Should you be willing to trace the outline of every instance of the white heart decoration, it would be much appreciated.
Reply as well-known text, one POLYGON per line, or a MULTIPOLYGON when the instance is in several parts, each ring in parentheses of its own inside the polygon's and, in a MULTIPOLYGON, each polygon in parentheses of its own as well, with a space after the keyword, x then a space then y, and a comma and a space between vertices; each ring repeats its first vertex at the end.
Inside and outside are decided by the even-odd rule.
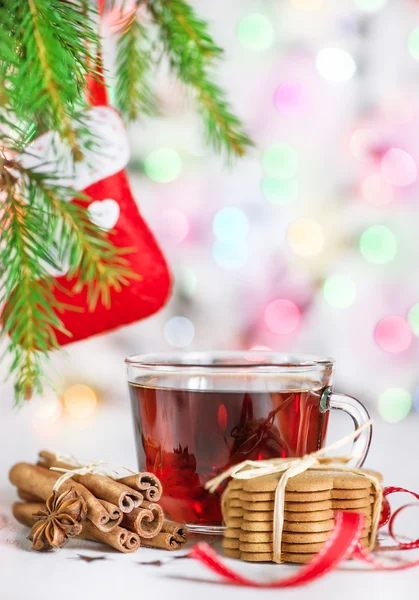
POLYGON ((88 211, 91 221, 103 230, 108 231, 112 229, 116 224, 119 218, 120 212, 120 205, 113 199, 103 199, 105 200, 92 202, 88 207, 88 211))

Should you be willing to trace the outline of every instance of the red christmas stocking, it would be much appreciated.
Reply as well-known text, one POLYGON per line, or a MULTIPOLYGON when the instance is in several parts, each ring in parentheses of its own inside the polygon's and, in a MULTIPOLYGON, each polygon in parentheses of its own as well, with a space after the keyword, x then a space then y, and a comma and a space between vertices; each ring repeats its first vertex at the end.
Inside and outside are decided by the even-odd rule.
MULTIPOLYGON (((70 338, 58 332, 57 336, 60 344, 65 344, 107 331, 149 316, 161 308, 168 298, 171 285, 171 279, 165 259, 151 232, 140 214, 130 188, 125 170, 129 155, 127 134, 123 123, 117 112, 108 106, 94 106, 88 111, 85 122, 92 134, 94 142, 92 150, 86 152, 83 161, 76 163, 71 159, 71 154, 55 133, 49 132, 35 140, 21 158, 25 166, 44 172, 52 172, 59 177, 58 183, 71 186, 76 190, 81 190, 89 197, 88 210, 92 221, 105 230, 114 230, 111 240, 114 245, 136 250, 126 256, 133 271, 141 276, 141 281, 133 280, 119 292, 111 291, 111 305, 109 310, 99 302, 93 312, 88 312, 86 290, 69 296, 58 290, 55 297, 65 304, 83 309, 83 313, 67 310, 60 315, 65 327, 72 334, 70 338)), ((69 281, 64 274, 56 278, 61 287, 71 291, 76 281, 69 281)), ((98 89, 104 101, 103 86, 98 89)))

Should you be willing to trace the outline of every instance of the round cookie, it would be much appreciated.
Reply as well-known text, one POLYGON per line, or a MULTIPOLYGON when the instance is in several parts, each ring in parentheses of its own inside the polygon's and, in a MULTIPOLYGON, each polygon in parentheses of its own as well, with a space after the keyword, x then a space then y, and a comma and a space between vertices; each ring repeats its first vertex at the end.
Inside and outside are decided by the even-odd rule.
POLYGON ((273 557, 273 556, 272 552, 263 553, 245 552, 240 552, 240 559, 245 561, 252 562, 267 562, 272 561, 273 557))
MULTIPOLYGON (((291 543, 283 542, 281 545, 281 553, 300 553, 304 554, 311 553, 316 553, 320 551, 324 544, 324 542, 310 543, 301 544, 295 543, 291 543)), ((369 537, 365 536, 360 539, 361 545, 364 547, 368 546, 368 538, 369 537)))
MULTIPOLYGON (((319 491, 329 490, 333 488, 333 478, 325 471, 316 471, 310 470, 289 479, 286 487, 286 491, 314 492, 319 491)), ((282 473, 277 473, 244 481, 243 490, 249 492, 271 492, 275 491, 282 473)))
POLYGON ((370 507, 364 508, 347 508, 346 507, 345 512, 357 512, 371 518, 372 516, 372 505, 368 506, 370 507))
POLYGON ((240 499, 243 501, 258 501, 256 502, 263 501, 274 501, 275 497, 275 492, 249 492, 242 490, 240 492, 240 499))
POLYGON ((240 557, 240 550, 236 549, 223 548, 223 552, 224 556, 230 558, 234 558, 239 559, 240 557))
POLYGON ((240 552, 263 553, 272 553, 272 543, 260 543, 244 542, 240 542, 240 547, 239 545, 240 552))
POLYGON ((323 542, 327 540, 330 535, 330 531, 318 532, 301 532, 303 533, 283 531, 282 534, 282 541, 289 543, 306 543, 323 542))
POLYGON ((222 543, 223 544, 221 544, 223 548, 232 549, 238 549, 240 544, 240 539, 223 538, 222 543))
POLYGON ((242 501, 238 498, 231 498, 230 495, 229 495, 226 503, 228 508, 231 507, 236 507, 241 508, 242 506, 242 501))
POLYGON ((239 490, 243 489, 243 486, 244 480, 238 479, 234 479, 233 477, 228 484, 227 489, 230 490, 239 490))
POLYGON ((242 492, 240 489, 228 489, 228 491, 226 491, 227 497, 228 495, 228 500, 233 499, 240 499, 240 496, 242 492))
POLYGON ((226 528, 224 531, 224 538, 237 539, 239 539, 241 530, 239 529, 241 528, 226 528))
POLYGON ((236 517, 243 517, 244 512, 243 508, 229 507, 227 507, 226 515, 225 515, 227 519, 233 518, 236 517))
MULTIPOLYGON (((330 490, 307 492, 290 492, 286 490, 285 495, 285 499, 288 501, 294 501, 300 502, 310 501, 308 502, 326 500, 331 498, 330 490)), ((240 493, 240 499, 244 501, 259 502, 265 501, 273 502, 275 499, 275 492, 247 492, 243 490, 240 493)))
POLYGON ((256 532, 272 532, 273 525, 273 521, 267 522, 255 522, 247 521, 243 520, 241 528, 241 531, 256 532))
POLYGON ((309 543, 303 544, 283 542, 281 546, 281 557, 285 553, 293 553, 310 554, 317 553, 323 546, 325 542, 309 543))
POLYGON ((244 511, 243 519, 247 521, 258 521, 260 522, 273 521, 273 511, 268 512, 264 511, 244 511))
POLYGON ((360 508, 368 508, 371 504, 371 499, 369 495, 365 498, 349 500, 338 500, 336 499, 332 500, 332 505, 333 509, 344 509, 351 508, 349 509, 360 508))
POLYGON ((312 492, 295 492, 286 490, 285 495, 285 500, 295 502, 308 502, 328 500, 331 498, 331 493, 334 490, 328 490, 312 492))
POLYGON ((224 517, 225 524, 226 524, 228 528, 240 528, 242 523, 242 518, 238 517, 228 517, 226 514, 224 517))
POLYGON ((250 511, 273 511, 275 503, 273 502, 262 501, 258 502, 250 501, 242 501, 242 505, 243 509, 250 511))
POLYGON ((325 501, 311 502, 289 502, 285 501, 285 510, 291 512, 310 512, 314 511, 331 510, 332 506, 331 500, 323 500, 325 501))
POLYGON ((334 499, 348 500, 353 499, 359 499, 367 497, 370 493, 370 489, 349 490, 333 489, 331 491, 331 498, 334 499))
POLYGON ((324 510, 326 511, 303 512, 294 512, 284 511, 284 518, 286 521, 309 522, 322 521, 329 520, 334 518, 334 514, 332 510, 324 510))
POLYGON ((292 553, 282 553, 281 551, 281 561, 283 562, 296 563, 306 563, 310 561, 317 554, 302 553, 304 554, 292 553))
MULTIPOLYGON (((333 488, 340 489, 369 489, 371 485, 371 481, 367 477, 360 475, 347 471, 328 471, 328 473, 333 479, 333 488)), ((317 471, 312 471, 315 473, 317 471)))
POLYGON ((242 531, 240 534, 240 542, 247 543, 273 543, 273 531, 267 532, 252 532, 242 531))
POLYGON ((283 531, 289 532, 302 533, 318 533, 329 532, 333 530, 335 525, 334 518, 326 521, 306 522, 292 522, 284 521, 283 527, 283 531))

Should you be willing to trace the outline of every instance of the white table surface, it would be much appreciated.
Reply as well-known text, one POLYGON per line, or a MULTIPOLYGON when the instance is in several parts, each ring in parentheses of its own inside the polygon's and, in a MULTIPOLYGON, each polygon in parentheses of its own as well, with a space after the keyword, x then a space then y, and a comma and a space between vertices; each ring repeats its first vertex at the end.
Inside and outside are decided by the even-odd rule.
MULTIPOLYGON (((417 597, 419 586, 419 568, 396 573, 366 572, 357 564, 351 561, 339 570, 306 587, 290 590, 256 590, 213 583, 219 579, 193 560, 174 561, 161 567, 145 566, 138 563, 174 556, 172 553, 142 548, 135 554, 123 555, 91 542, 71 540, 65 548, 59 551, 43 554, 31 551, 26 529, 13 521, 10 507, 15 498, 15 493, 7 478, 8 470, 13 463, 21 461, 35 461, 38 450, 46 447, 57 451, 77 453, 82 458, 113 458, 122 464, 135 465, 135 454, 127 399, 121 399, 119 406, 102 407, 92 422, 80 423, 68 420, 49 425, 36 417, 35 405, 18 412, 10 408, 11 394, 1 394, 0 416, 0 600, 78 600, 128 598, 185 599, 198 597, 202 600, 216 599, 269 598, 285 597, 289 600, 320 598, 326 600, 380 599, 391 600, 417 597), (79 553, 91 556, 106 556, 106 560, 85 563, 77 558, 79 553)), ((419 420, 417 415, 399 425, 380 424, 376 426, 374 439, 368 465, 383 472, 386 484, 398 485, 419 491, 419 470, 417 463, 419 420)), ((247 575, 263 580, 278 578, 294 572, 297 567, 286 565, 255 565, 229 560, 229 564, 247 575)), ((343 424, 340 420, 331 437, 335 438, 344 433, 343 424)), ((415 550, 408 557, 419 557, 415 550)))

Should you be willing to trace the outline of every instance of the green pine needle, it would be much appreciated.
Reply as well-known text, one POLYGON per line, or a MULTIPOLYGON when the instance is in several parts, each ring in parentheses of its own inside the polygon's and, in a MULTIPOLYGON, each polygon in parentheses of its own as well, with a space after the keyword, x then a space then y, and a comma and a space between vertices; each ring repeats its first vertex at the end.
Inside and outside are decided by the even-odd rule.
POLYGON ((183 0, 150 0, 149 5, 150 10, 159 28, 160 39, 168 55, 171 68, 185 84, 194 90, 206 126, 208 138, 217 151, 225 150, 227 155, 242 156, 253 143, 244 131, 240 120, 233 114, 222 89, 215 83, 211 74, 216 61, 222 54, 222 50, 215 43, 209 33, 206 22, 198 18, 192 8, 183 0))
POLYGON ((116 86, 115 90, 116 104, 121 114, 131 121, 135 120, 141 113, 150 115, 155 113, 156 102, 150 87, 151 47, 146 29, 133 14, 127 22, 125 29, 120 36, 117 43, 116 80, 116 86))

